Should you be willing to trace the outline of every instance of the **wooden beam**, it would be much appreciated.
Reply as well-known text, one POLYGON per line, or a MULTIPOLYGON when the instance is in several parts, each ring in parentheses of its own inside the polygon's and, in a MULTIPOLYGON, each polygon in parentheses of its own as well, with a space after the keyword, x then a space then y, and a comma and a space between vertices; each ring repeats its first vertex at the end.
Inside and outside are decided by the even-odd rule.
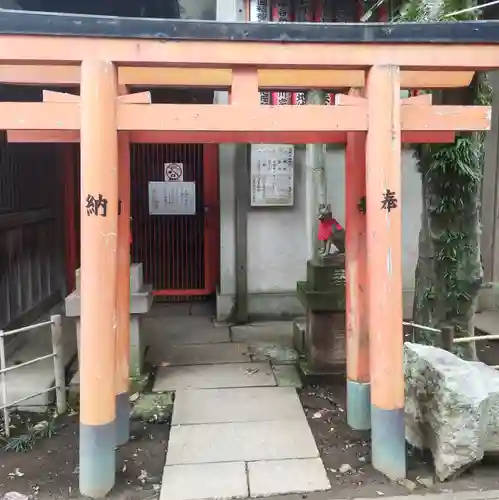
MULTIPOLYGON (((42 97, 43 102, 76 103, 80 103, 80 96, 78 95, 62 92, 43 90, 42 97)), ((117 98, 121 103, 134 104, 152 104, 151 93, 148 91, 136 93, 119 95, 117 98)))
MULTIPOLYGON (((170 132, 253 133, 311 133, 315 138, 314 142, 329 142, 328 137, 331 133, 351 131, 367 131, 367 114, 364 106, 278 106, 198 105, 154 104, 146 106, 139 106, 127 103, 118 103, 118 130, 166 131, 170 132)), ((412 105, 401 107, 402 128, 407 131, 479 131, 488 130, 490 126, 490 107, 482 106, 438 106, 412 105)), ((79 104, 70 102, 23 103, 12 102, 0 102, 0 130, 80 130, 79 104)))
POLYGON ((25 62, 29 64, 37 63, 50 64, 77 64, 86 59, 94 59, 97 53, 101 59, 113 61, 121 65, 158 65, 174 67, 222 67, 255 66, 262 68, 291 68, 316 69, 329 67, 363 69, 376 65, 394 64, 406 69, 429 69, 484 70, 497 68, 497 45, 440 44, 382 43, 355 44, 325 43, 213 41, 123 39, 109 38, 2 35, 0 39, 0 60, 7 64, 25 62))
POLYGON ((122 105, 118 107, 118 126, 120 130, 151 130, 205 132, 307 132, 314 132, 323 138, 333 132, 367 130, 367 118, 366 111, 360 107, 306 106, 214 105, 155 104, 144 107, 122 105))
POLYGON ((68 93, 51 91, 47 90, 42 90, 42 99, 44 103, 80 103, 80 96, 68 93))
POLYGON ((125 94, 118 96, 118 101, 122 103, 133 104, 151 104, 152 102, 151 94, 148 90, 144 92, 135 93, 129 94, 125 94))
POLYGON ((491 110, 489 106, 438 106, 416 105, 401 106, 401 118, 403 130, 423 131, 486 131, 490 129, 491 117, 491 110))
MULTIPOLYGON (((367 131, 367 114, 364 106, 301 106, 297 107, 285 106, 242 106, 220 105, 188 105, 158 104, 145 107, 118 106, 118 127, 122 130, 160 130, 204 132, 212 131, 217 132, 313 132, 324 139, 330 132, 347 131, 367 131)), ((472 130, 479 131, 488 130, 490 126, 490 106, 440 106, 412 105, 401 107, 402 129, 408 131, 457 131, 472 130)))
POLYGON ((432 104, 432 94, 420 94, 422 95, 412 96, 407 98, 401 99, 401 105, 408 105, 413 106, 422 105, 431 106, 432 104))
POLYGON ((34 103, 16 102, 0 102, 0 130, 80 130, 80 114, 78 104, 74 103, 48 102, 42 103, 38 102, 34 103))
MULTIPOLYGON (((363 97, 350 94, 349 95, 343 94, 336 94, 335 99, 335 104, 339 106, 367 106, 367 99, 363 97)), ((431 106, 432 102, 432 94, 424 94, 420 95, 401 99, 401 105, 404 106, 408 105, 413 106, 422 105, 431 106)))
MULTIPOLYGON (((190 86, 215 89, 229 89, 232 81, 232 70, 227 68, 141 67, 122 66, 118 71, 119 84, 125 85, 145 86, 149 87, 160 86, 183 87, 190 86)), ((359 88, 365 86, 365 76, 363 70, 305 69, 288 69, 259 69, 258 75, 260 89, 285 90, 359 88)), ((78 86, 80 82, 80 70, 78 66, 8 65, 0 65, 0 83, 65 86, 78 86)), ((474 71, 406 71, 401 73, 401 87, 405 89, 422 89, 468 87, 473 77, 474 71)))
POLYGON ((79 85, 81 78, 79 66, 67 66, 53 65, 49 66, 28 64, 24 65, 18 65, 0 64, 0 83, 9 84, 38 85, 71 86, 79 85))
POLYGON ((235 68, 232 74, 232 83, 229 95, 230 95, 230 104, 235 105, 245 105, 250 104, 253 106, 260 106, 260 96, 258 82, 258 73, 256 68, 235 68))
MULTIPOLYGON (((254 132, 250 133, 218 132, 196 132, 130 131, 130 142, 137 144, 143 143, 148 144, 170 144, 189 143, 196 144, 205 143, 209 144, 228 143, 263 143, 302 144, 315 142, 316 136, 314 132, 304 134, 300 132, 284 133, 254 132)), ((13 143, 77 143, 80 139, 79 131, 75 130, 8 130, 7 135, 7 141, 13 143)), ((451 131, 429 132, 419 132, 403 131, 402 136, 402 143, 410 144, 454 143, 455 133, 451 131)), ((328 144, 346 144, 346 132, 336 132, 327 134, 328 144)))

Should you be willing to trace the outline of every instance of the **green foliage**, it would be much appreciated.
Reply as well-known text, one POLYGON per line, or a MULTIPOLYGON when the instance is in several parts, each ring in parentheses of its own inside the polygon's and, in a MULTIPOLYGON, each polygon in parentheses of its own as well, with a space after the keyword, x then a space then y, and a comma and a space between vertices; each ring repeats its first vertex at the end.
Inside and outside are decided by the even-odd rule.
POLYGON ((35 443, 36 439, 32 433, 28 433, 17 436, 11 438, 7 440, 4 446, 4 451, 8 452, 25 453, 31 450, 35 443))
MULTIPOLYGON (((476 270, 479 232, 470 230, 470 222, 478 210, 479 196, 482 178, 484 155, 484 133, 459 136, 453 144, 422 145, 416 149, 420 169, 426 188, 426 205, 428 226, 421 229, 427 232, 426 239, 431 241, 430 263, 432 271, 425 279, 424 291, 416 302, 416 307, 425 308, 427 312, 421 317, 429 317, 434 326, 452 323, 463 333, 467 328, 467 320, 480 284, 476 270)), ((480 9, 455 15, 450 14, 476 5, 476 0, 407 0, 394 17, 394 22, 452 22, 478 19, 481 14, 480 9)), ((472 84, 473 88, 467 104, 491 105, 491 90, 484 75, 479 75, 472 84)), ((430 339, 422 331, 417 340, 429 344, 434 344, 436 339, 432 334, 430 339)))
POLYGON ((5 443, 3 449, 7 452, 25 453, 33 449, 36 442, 43 439, 52 438, 57 432, 56 424, 54 419, 51 419, 42 421, 32 427, 30 424, 27 428, 25 433, 12 437, 8 439, 4 439, 5 443))

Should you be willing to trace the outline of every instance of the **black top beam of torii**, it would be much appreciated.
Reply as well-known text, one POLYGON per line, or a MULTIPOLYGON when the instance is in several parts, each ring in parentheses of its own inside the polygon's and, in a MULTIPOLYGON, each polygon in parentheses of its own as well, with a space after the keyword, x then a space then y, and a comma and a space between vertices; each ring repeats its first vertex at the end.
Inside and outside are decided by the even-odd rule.
POLYGON ((424 43, 457 44, 499 44, 499 21, 470 21, 435 23, 254 23, 117 17, 107 16, 4 10, 0 9, 0 35, 43 35, 175 40, 294 42, 323 43, 424 43))

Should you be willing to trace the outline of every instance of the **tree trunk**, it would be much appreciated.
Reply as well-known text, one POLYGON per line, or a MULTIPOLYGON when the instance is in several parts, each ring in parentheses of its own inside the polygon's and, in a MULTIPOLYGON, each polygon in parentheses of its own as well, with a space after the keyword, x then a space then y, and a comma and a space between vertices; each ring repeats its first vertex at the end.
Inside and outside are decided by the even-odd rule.
MULTIPOLYGON (((456 336, 474 336, 474 330, 472 322, 483 275, 480 247, 481 230, 479 217, 481 176, 483 166, 482 137, 477 135, 459 137, 454 145, 422 146, 420 156, 423 204, 422 224, 419 241, 419 257, 416 272, 416 286, 413 313, 414 321, 419 324, 439 328, 445 324, 452 324, 457 328, 456 336)), ((475 82, 469 89, 443 92, 434 96, 444 104, 474 104, 479 84, 475 82)), ((461 344, 456 353, 468 359, 476 359, 475 343, 461 344)), ((416 342, 438 344, 437 336, 420 331, 415 336, 416 342)))

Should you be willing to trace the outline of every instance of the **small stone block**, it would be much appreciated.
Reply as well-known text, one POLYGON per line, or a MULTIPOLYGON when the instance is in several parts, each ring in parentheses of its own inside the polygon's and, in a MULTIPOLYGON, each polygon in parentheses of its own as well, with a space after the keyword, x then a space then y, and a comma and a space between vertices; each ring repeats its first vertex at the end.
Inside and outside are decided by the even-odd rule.
POLYGON ((232 463, 214 463, 167 466, 164 468, 160 500, 194 500, 217 499, 222 500, 236 498, 248 498, 248 491, 246 473, 244 462, 234 462, 232 463))
POLYGON ((293 347, 300 353, 305 353, 305 340, 306 318, 297 318, 293 324, 293 347))
POLYGON ((166 465, 172 465, 194 463, 205 463, 247 461, 291 459, 296 458, 319 458, 319 453, 306 419, 269 422, 253 422, 191 425, 182 425, 172 427, 169 440, 166 465))
POLYGON ((302 407, 295 390, 290 387, 262 387, 260 388, 213 389, 205 389, 176 392, 172 425, 242 422, 297 420, 305 418, 302 407))
POLYGON ((318 491, 325 491, 331 488, 327 475, 320 457, 314 459, 307 459, 285 460, 252 462, 248 464, 249 485, 251 497, 264 497, 275 495, 294 493, 304 493, 318 491))
POLYGON ((162 392, 171 390, 204 389, 275 386, 276 384, 272 369, 269 363, 229 363, 231 364, 164 367, 160 367, 157 372, 155 382, 153 388, 153 392, 162 392))
POLYGON ((302 388, 302 382, 299 375, 298 371, 294 365, 273 365, 274 374, 277 382, 278 387, 285 387, 302 388))
POLYGON ((135 293, 140 291, 143 285, 143 263, 133 263, 130 267, 130 289, 131 293, 135 293))

